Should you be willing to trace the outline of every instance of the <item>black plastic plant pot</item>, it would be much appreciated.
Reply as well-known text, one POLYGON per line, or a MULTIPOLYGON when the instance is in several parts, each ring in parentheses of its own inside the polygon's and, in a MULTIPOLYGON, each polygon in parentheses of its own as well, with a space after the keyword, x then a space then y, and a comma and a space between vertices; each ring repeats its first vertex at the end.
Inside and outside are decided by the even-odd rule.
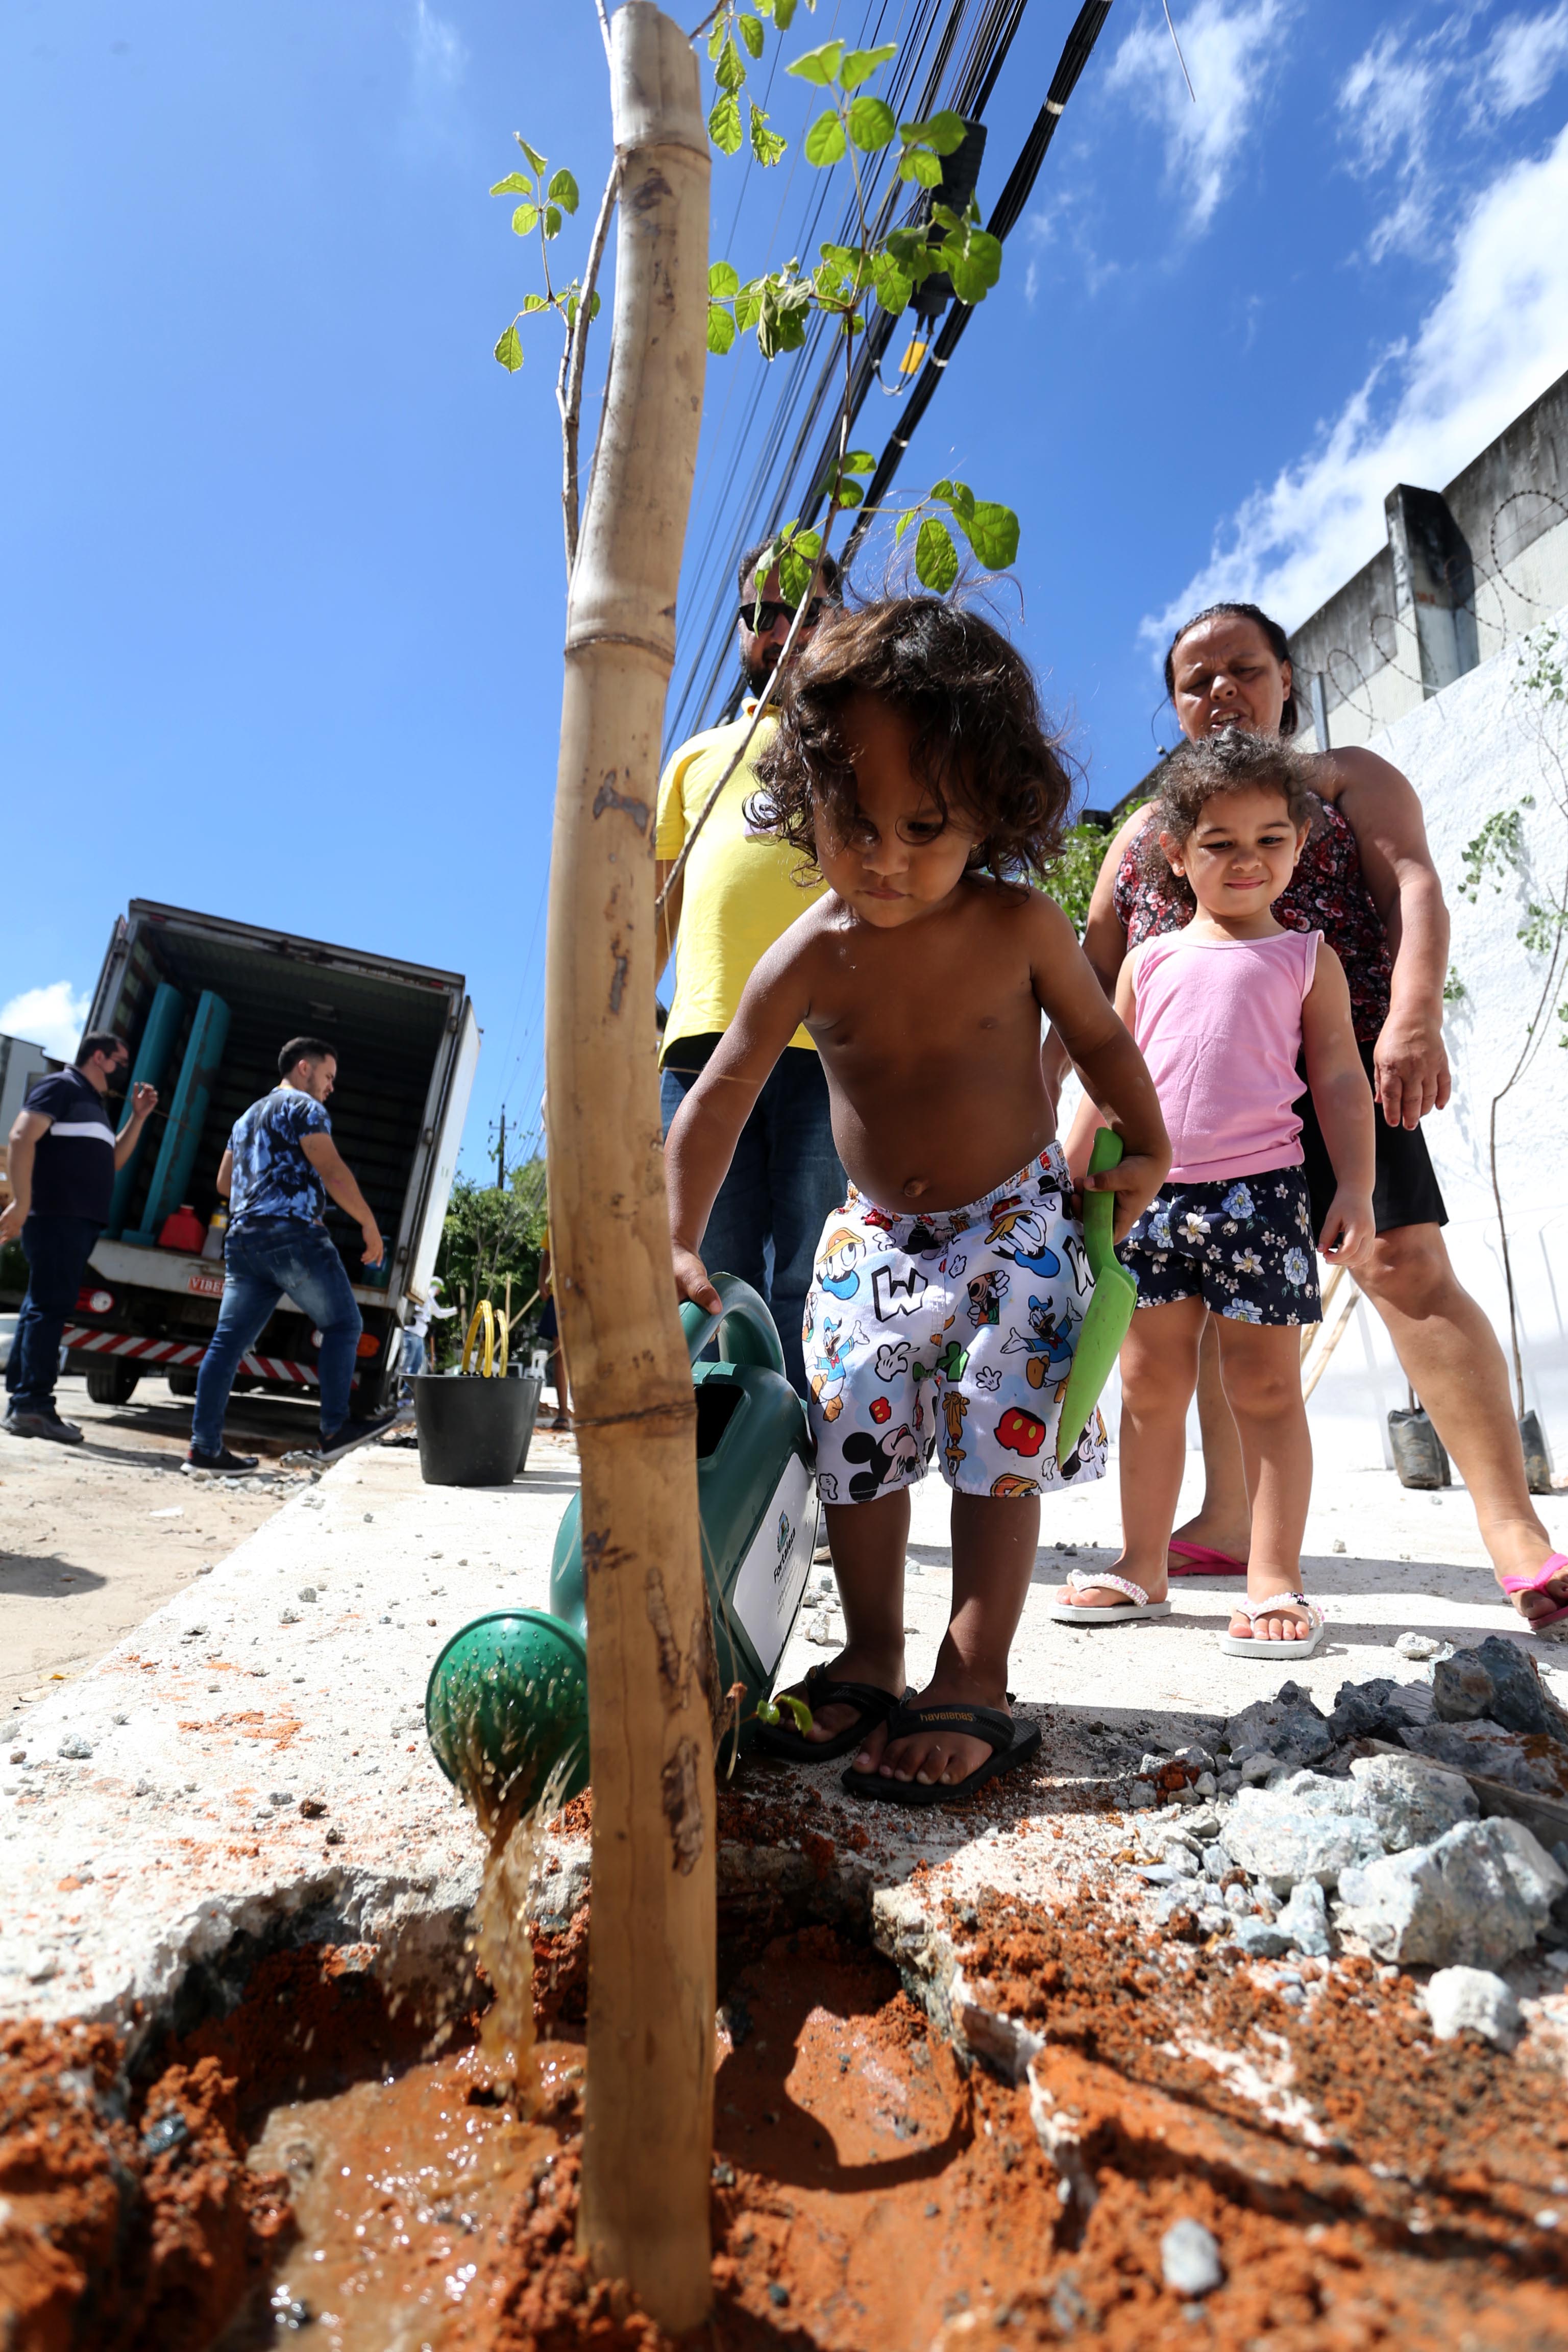
POLYGON ((422 1475, 425 1483, 452 1486, 510 1486, 525 1465, 542 1383, 536 1376, 488 1378, 479 1375, 425 1374, 414 1379, 415 1406, 422 1475))

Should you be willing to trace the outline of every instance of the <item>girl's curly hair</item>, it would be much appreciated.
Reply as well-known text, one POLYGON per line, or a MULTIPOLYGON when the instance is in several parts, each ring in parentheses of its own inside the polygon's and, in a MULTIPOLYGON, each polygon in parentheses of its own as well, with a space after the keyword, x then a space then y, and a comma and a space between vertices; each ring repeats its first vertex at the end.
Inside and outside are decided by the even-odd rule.
POLYGON ((1313 761, 1280 737, 1251 734, 1231 727, 1216 736, 1181 743, 1159 769, 1160 790, 1138 838, 1138 853, 1146 877, 1161 895, 1193 908, 1196 903, 1187 879, 1171 868, 1160 839, 1163 833, 1181 845, 1191 836, 1208 802, 1250 790, 1278 791, 1292 826, 1310 824, 1321 805, 1312 787, 1313 761))
POLYGON ((1060 740, 1047 732, 1034 679, 1026 661, 998 629, 970 610, 931 596, 890 597, 826 614, 782 686, 778 724, 756 763, 761 789, 747 804, 749 821, 791 843, 816 866, 818 818, 846 835, 858 810, 855 774, 842 728, 843 707, 858 691, 879 695, 914 722, 912 765, 942 814, 957 814, 974 825, 981 837, 971 864, 1003 880, 1040 874, 1058 850, 1074 783, 1060 740))

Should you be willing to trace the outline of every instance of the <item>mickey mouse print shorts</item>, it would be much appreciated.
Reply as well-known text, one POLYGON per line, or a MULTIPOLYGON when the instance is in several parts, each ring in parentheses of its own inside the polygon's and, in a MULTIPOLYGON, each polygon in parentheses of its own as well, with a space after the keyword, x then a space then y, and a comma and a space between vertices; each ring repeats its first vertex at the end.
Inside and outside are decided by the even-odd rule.
POLYGON ((891 1213, 852 1190, 825 1227, 806 1307, 804 1342, 819 1493, 826 1503, 868 1502, 921 1479, 934 1449, 948 1484, 958 1493, 1000 1497, 1025 1496, 1104 1475, 1106 1436, 1098 1411, 1067 1464, 1056 1459, 1055 1432, 1079 1329, 1092 1292, 1079 1223, 1067 1214, 1068 1171, 1060 1146, 1054 1142, 1037 1160, 984 1199, 965 1208, 929 1215, 891 1213))

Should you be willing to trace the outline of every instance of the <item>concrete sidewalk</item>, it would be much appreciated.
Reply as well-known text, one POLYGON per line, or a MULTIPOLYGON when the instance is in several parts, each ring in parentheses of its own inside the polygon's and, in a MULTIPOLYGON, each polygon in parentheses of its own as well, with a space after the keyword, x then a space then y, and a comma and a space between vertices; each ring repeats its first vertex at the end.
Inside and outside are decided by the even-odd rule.
MULTIPOLYGON (((540 1436, 526 1475, 509 1489, 426 1488, 414 1451, 367 1447, 293 1499, 203 1579, 177 1593, 89 1671, 0 1726, 0 2014, 103 2018, 145 2029, 175 2002, 193 1970, 231 1974, 273 1942, 310 1938, 377 1947, 395 1976, 468 1975, 462 1940, 479 1875, 479 1841, 427 1751, 421 1706, 429 1664, 450 1633, 486 1609, 545 1603, 550 1548, 577 1472, 569 1443, 540 1436)), ((994 1783, 985 1804, 923 1814, 854 1806, 837 1793, 838 1765, 748 1774, 749 1792, 800 1804, 855 1863, 861 1895, 944 1861, 943 1891, 991 1884, 1046 1895, 1121 1840, 1112 1816, 1142 1750, 1196 1738, 1293 1673, 1327 1708, 1342 1681, 1419 1675, 1392 1646, 1407 1626, 1468 1643, 1519 1625, 1490 1580, 1463 1493, 1408 1494, 1383 1471, 1321 1475, 1305 1579, 1331 1612, 1331 1634, 1311 1661, 1231 1659, 1217 1648, 1233 1583, 1184 1581, 1172 1619, 1080 1632, 1048 1621, 1044 1609, 1066 1568, 1109 1563, 1118 1520, 1115 1479, 1048 1503, 1043 1549, 1014 1661, 1014 1689, 1047 1727, 1042 1767, 1027 1790, 994 1783)), ((916 1495, 907 1611, 911 1677, 928 1675, 948 1610, 947 1499, 934 1477, 916 1495)), ((1531 1645, 1558 1695, 1568 1701, 1568 1647, 1554 1637, 1531 1645)), ((783 1667, 787 1679, 832 1652, 805 1639, 820 1609, 804 1615, 783 1667)), ((1544 1503, 1556 1542, 1568 1544, 1568 1499, 1544 1503)), ((757 1869, 810 1874, 787 1844, 757 1869)))

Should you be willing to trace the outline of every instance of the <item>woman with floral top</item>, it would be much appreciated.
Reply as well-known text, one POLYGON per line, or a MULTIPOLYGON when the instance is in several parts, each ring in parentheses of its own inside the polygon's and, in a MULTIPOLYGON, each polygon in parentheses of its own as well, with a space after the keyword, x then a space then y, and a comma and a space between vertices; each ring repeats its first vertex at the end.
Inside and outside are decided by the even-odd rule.
MULTIPOLYGON (((1311 754, 1312 825, 1300 858, 1273 912, 1287 929, 1321 930, 1345 971, 1357 1040, 1377 1104, 1373 1244, 1356 1268, 1356 1280, 1386 1326, 1400 1362, 1464 1479, 1498 1579, 1533 1629, 1568 1612, 1568 1559, 1558 1554, 1531 1502, 1502 1352, 1489 1321, 1457 1280, 1441 1233, 1447 1215, 1418 1123, 1448 1102, 1451 1080, 1442 1034, 1442 989, 1448 956, 1448 921, 1416 794, 1403 773, 1374 753, 1359 748, 1311 754)), ((1183 735, 1196 743, 1236 728, 1249 734, 1290 737, 1300 720, 1285 632, 1255 604, 1224 604, 1202 612, 1174 635, 1164 672, 1183 735)), ((1206 1486, 1201 1508, 1172 1538, 1172 1574, 1241 1574, 1249 1546, 1249 1511, 1239 1442, 1220 1386, 1212 1330, 1202 1347, 1198 1395, 1206 1486)), ((1110 843, 1091 901, 1083 947, 1109 993, 1131 947, 1187 923, 1190 909, 1138 849, 1151 814, 1140 807, 1110 843)), ((1301 1101, 1303 1150, 1314 1219, 1325 1213, 1333 1183, 1310 1100, 1301 1101)))
MULTIPOLYGON (((1148 1065, 1172 1145, 1171 1171, 1155 1199, 1131 1227, 1119 1255, 1139 1282, 1137 1307, 1123 1351, 1121 1466, 1123 1551, 1112 1572, 1075 1570, 1050 1613, 1079 1625, 1166 1613, 1167 1551, 1184 1470, 1186 1421, 1205 1322, 1215 1319, 1224 1391, 1239 1433, 1252 1507, 1247 1588, 1222 1646, 1243 1656, 1310 1655, 1322 1637, 1323 1613, 1300 1590, 1300 1549, 1311 1489, 1311 1450, 1300 1376, 1299 1328, 1321 1318, 1312 1239, 1330 1260, 1356 1265, 1373 1242, 1373 1107, 1353 1031, 1346 974, 1320 931, 1284 928, 1272 913, 1310 833, 1307 764, 1279 739, 1231 732, 1180 750, 1167 764, 1143 854, 1189 905, 1185 927, 1149 936, 1121 965, 1115 1003, 1148 1065), (1302 1058, 1336 1186, 1320 1224, 1311 1219, 1296 1098, 1302 1058)), ((1068 1166, 1080 1181, 1100 1113, 1086 1097, 1068 1141, 1068 1166)))

